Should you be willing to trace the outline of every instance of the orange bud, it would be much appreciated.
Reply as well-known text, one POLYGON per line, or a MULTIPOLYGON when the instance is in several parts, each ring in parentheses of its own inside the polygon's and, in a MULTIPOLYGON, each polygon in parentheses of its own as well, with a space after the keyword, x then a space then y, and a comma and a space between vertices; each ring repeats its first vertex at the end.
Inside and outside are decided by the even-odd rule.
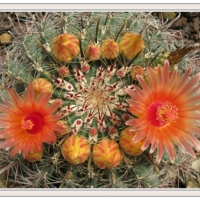
POLYGON ((80 164, 84 162, 88 159, 90 152, 91 148, 89 143, 88 140, 83 137, 83 136, 74 135, 70 137, 62 144, 61 152, 65 160, 66 160, 70 163, 75 165, 80 164))
POLYGON ((62 77, 63 78, 68 76, 69 74, 69 68, 64 66, 60 67, 60 69, 59 67, 58 72, 61 78, 62 77))
MULTIPOLYGON (((152 68, 151 68, 155 78, 156 75, 157 77, 158 71, 158 67, 154 67, 152 68)), ((149 86, 149 78, 147 72, 144 77, 145 77, 146 82, 149 86)))
POLYGON ((125 75, 125 71, 122 69, 118 69, 120 70, 117 70, 116 74, 118 78, 123 78, 125 75))
POLYGON ((137 75, 139 75, 143 77, 145 73, 143 67, 139 66, 134 66, 131 70, 130 74, 133 80, 137 80, 137 75))
POLYGON ((144 49, 144 43, 142 39, 142 35, 140 34, 127 33, 120 39, 119 43, 120 51, 125 57, 125 58, 129 59, 133 59, 138 53, 144 49))
POLYGON ((101 140, 93 147, 93 163, 101 169, 105 169, 106 168, 111 169, 119 165, 122 159, 122 154, 120 150, 119 151, 119 146, 116 141, 107 139, 108 138, 105 138, 101 140))
POLYGON ((90 68, 90 66, 87 62, 83 62, 81 65, 81 68, 82 72, 86 72, 85 73, 89 72, 90 68))
POLYGON ((121 136, 119 142, 120 145, 126 154, 127 153, 129 155, 135 156, 139 155, 144 151, 141 148, 143 145, 145 141, 145 138, 144 138, 136 143, 132 143, 132 140, 134 136, 135 136, 137 132, 133 131, 131 131, 129 130, 133 127, 129 127, 125 129, 121 132, 121 136))
POLYGON ((41 160, 41 159, 43 155, 43 150, 41 153, 37 152, 31 153, 28 154, 25 159, 29 161, 30 162, 35 162, 41 160))
POLYGON ((62 62, 70 62, 73 58, 77 57, 80 52, 79 42, 75 35, 71 34, 64 33, 57 36, 53 39, 52 46, 51 50, 54 55, 56 59, 62 62))
POLYGON ((57 124, 62 127, 62 130, 56 131, 55 132, 56 136, 59 138, 66 134, 69 128, 68 127, 65 121, 61 120, 59 120, 58 119, 57 124))
POLYGON ((89 135, 91 136, 95 136, 99 133, 98 132, 96 128, 91 128, 89 131, 89 135))
MULTIPOLYGON (((151 67, 151 69, 154 75, 154 77, 158 76, 158 66, 161 66, 159 65, 155 66, 157 67, 151 67)), ((149 78, 149 77, 147 73, 144 75, 144 77, 146 82, 149 86, 149 81, 150 83, 149 78)), ((171 77, 172 73, 173 72, 169 71, 169 77, 171 77)), ((180 74, 180 72, 177 72, 177 74, 180 74)))
POLYGON ((116 42, 112 39, 108 39, 106 40, 105 40, 101 47, 101 53, 104 58, 108 59, 112 59, 116 58, 119 54, 119 46, 117 42, 116 42))
POLYGON ((92 45, 94 44, 87 46, 85 54, 86 58, 90 61, 94 61, 99 59, 101 55, 100 48, 98 45, 92 45))
POLYGON ((34 79, 33 82, 33 86, 36 96, 38 96, 41 92, 48 93, 52 93, 53 89, 53 87, 51 83, 47 80, 43 78, 36 78, 38 79, 34 79))

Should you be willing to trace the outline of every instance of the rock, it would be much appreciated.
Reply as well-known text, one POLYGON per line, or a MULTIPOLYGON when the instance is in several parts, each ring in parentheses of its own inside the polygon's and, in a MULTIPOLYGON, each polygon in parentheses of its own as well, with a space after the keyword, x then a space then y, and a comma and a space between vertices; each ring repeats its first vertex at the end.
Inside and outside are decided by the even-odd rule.
POLYGON ((200 172, 200 158, 196 159, 193 163, 192 161, 192 168, 197 171, 200 172))
POLYGON ((0 188, 6 188, 5 184, 3 183, 5 180, 4 175, 6 174, 2 173, 4 174, 0 174, 0 188))
POLYGON ((185 188, 199 188, 199 184, 193 181, 189 181, 187 184, 187 187, 185 188))
POLYGON ((170 21, 174 19, 176 17, 176 13, 174 12, 164 12, 163 15, 164 20, 165 20, 169 19, 170 21))
POLYGON ((199 22, 200 24, 199 18, 193 18, 193 24, 192 28, 193 26, 193 31, 198 32, 199 28, 199 22))
MULTIPOLYGON (((192 174, 187 174, 185 175, 186 181, 186 188, 200 188, 200 178, 198 175, 196 178, 192 176, 190 175, 192 174)), ((200 158, 197 159, 192 162, 192 167, 195 171, 200 173, 200 158)))
POLYGON ((7 44, 11 43, 12 38, 10 34, 6 33, 5 33, 1 35, 0 36, 0 43, 3 44, 7 44))
POLYGON ((189 21, 193 21, 191 20, 195 17, 199 17, 200 16, 199 12, 183 12, 182 15, 183 16, 187 18, 188 20, 189 21))
POLYGON ((180 28, 186 25, 187 23, 187 18, 183 17, 181 17, 181 18, 174 22, 172 25, 173 28, 180 28))

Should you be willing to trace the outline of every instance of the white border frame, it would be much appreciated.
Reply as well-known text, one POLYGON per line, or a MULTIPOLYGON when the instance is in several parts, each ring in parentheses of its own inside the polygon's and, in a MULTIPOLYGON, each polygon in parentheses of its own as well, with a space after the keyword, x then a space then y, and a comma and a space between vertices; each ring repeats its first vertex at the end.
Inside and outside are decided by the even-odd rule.
POLYGON ((97 189, 89 189, 85 188, 81 189, 70 189, 66 188, 60 189, 53 188, 51 189, 47 188, 47 189, 34 188, 30 189, 26 188, 12 189, 14 188, 2 189, 0 187, 0 197, 13 197, 17 196, 24 197, 31 197, 29 196, 38 197, 91 197, 200 197, 200 189, 178 189, 174 188, 170 189, 147 189, 143 188, 139 189, 131 188, 133 189, 125 189, 121 188, 117 189, 109 189, 111 188, 105 189, 101 188, 97 189))
POLYGON ((121 3, 117 3, 113 4, 109 3, 103 4, 105 3, 82 3, 78 4, 74 3, 51 3, 47 4, 43 3, 38 4, 30 3, 16 3, 10 4, 0 3, 0 12, 5 11, 3 12, 12 11, 44 11, 72 11, 70 10, 77 11, 108 11, 112 10, 117 11, 125 11, 123 10, 130 11, 161 11, 176 11, 180 11, 184 12, 189 11, 200 11, 200 3, 193 3, 195 4, 187 3, 180 4, 176 3, 148 3, 144 4, 136 3, 126 3, 128 4, 121 3))
MULTIPOLYGON (((104 11, 134 11, 138 11, 153 12, 157 11, 162 12, 170 11, 191 12, 200 12, 200 3, 185 3, 181 4, 177 3, 130 3, 126 4, 120 3, 105 3, 79 3, 81 4, 73 3, 41 3, 37 4, 31 3, 0 3, 0 12, 8 12, 12 11, 16 12, 35 11, 51 12, 74 11, 104 11)), ((18 188, 20 189, 12 188, 0 188, 0 197, 64 197, 103 197, 150 197, 148 196, 155 197, 200 197, 200 189, 187 189, 183 188, 159 189, 138 189, 134 188, 130 189, 81 189, 53 189, 32 189, 18 188)))

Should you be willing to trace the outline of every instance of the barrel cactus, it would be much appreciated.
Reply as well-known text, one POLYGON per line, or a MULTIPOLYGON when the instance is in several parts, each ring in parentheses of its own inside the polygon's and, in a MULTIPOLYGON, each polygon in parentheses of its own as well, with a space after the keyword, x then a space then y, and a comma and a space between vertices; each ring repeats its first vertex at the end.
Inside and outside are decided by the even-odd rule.
MULTIPOLYGON (((120 12, 112 13, 47 13, 41 18, 31 14, 29 29, 23 37, 19 38, 10 33, 14 37, 15 41, 9 50, 9 56, 5 65, 6 72, 13 84, 11 89, 4 90, 1 94, 2 104, 0 108, 1 116, 0 121, 2 125, 0 133, 1 137, 1 172, 6 173, 7 183, 15 183, 14 187, 57 188, 102 188, 169 187, 171 180, 169 176, 164 176, 161 172, 173 165, 177 168, 186 165, 190 158, 187 154, 183 156, 184 148, 180 145, 182 151, 177 150, 176 158, 171 154, 169 145, 157 164, 156 159, 155 144, 150 150, 145 139, 147 133, 141 133, 142 128, 133 121, 142 115, 143 107, 138 107, 139 103, 132 101, 144 95, 139 88, 146 88, 154 83, 152 79, 154 70, 155 78, 162 70, 155 68, 159 64, 158 68, 162 67, 168 58, 171 68, 166 68, 165 73, 172 73, 178 69, 177 73, 181 73, 188 68, 188 61, 181 58, 194 48, 186 49, 184 54, 176 50, 177 46, 183 47, 183 41, 159 24, 158 19, 149 13, 124 13, 120 12), (9 117, 14 112, 23 123, 12 122, 9 117), (178 55, 178 59, 174 56, 174 52, 178 55), (153 71, 149 72, 149 65, 153 71), (28 111, 25 116, 23 110, 28 111), (17 135, 20 129, 21 136, 17 135), (16 130, 16 134, 11 132, 16 130), (134 138, 135 143, 131 143, 134 138)), ((198 139, 190 140, 198 150, 198 139)), ((186 145, 186 151, 192 149, 186 145)), ((161 110, 159 117, 165 111, 161 110)), ((195 114, 193 118, 200 119, 195 114)), ((193 131, 198 131, 194 127, 193 131)))

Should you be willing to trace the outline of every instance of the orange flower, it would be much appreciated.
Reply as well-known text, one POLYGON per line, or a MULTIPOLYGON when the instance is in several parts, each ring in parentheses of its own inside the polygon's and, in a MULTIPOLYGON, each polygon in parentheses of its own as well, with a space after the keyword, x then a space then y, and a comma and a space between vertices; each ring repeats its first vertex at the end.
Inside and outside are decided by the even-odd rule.
POLYGON ((101 140, 93 147, 93 158, 94 164, 100 168, 100 169, 104 169, 106 168, 111 169, 119 165, 122 159, 122 154, 116 141, 112 140, 107 139, 109 138, 105 138, 101 140))
POLYGON ((99 59, 101 55, 100 48, 98 45, 92 45, 94 44, 87 46, 85 54, 86 58, 90 61, 94 61, 99 59))
POLYGON ((120 52, 122 52, 125 57, 125 58, 129 59, 133 59, 139 52, 143 50, 145 46, 144 47, 144 43, 142 39, 142 35, 140 34, 126 33, 120 40, 119 42, 120 52))
POLYGON ((41 92, 36 100, 32 82, 30 83, 26 92, 24 98, 20 98, 20 97, 14 89, 7 89, 7 93, 11 101, 10 102, 5 100, 5 105, 0 105, 0 123, 1 128, 4 128, 4 130, 0 130, 0 137, 5 140, 0 143, 0 148, 8 149, 12 148, 10 155, 12 157, 21 152, 24 158, 30 153, 38 152, 39 154, 42 153, 43 143, 51 143, 56 141, 55 131, 62 131, 62 126, 57 125, 57 121, 62 117, 58 116, 54 116, 53 113, 56 111, 60 104, 55 101, 54 103, 47 107, 52 93, 47 93, 41 92))
POLYGON ((80 164, 84 162, 88 159, 90 152, 91 148, 89 143, 87 139, 86 140, 83 136, 73 135, 67 139, 62 145, 61 151, 64 158, 70 163, 75 165, 80 164))
POLYGON ((64 33, 57 36, 53 39, 52 46, 52 52, 56 58, 57 59, 62 62, 69 62, 79 54, 80 52, 79 42, 75 35, 71 34, 64 33))
POLYGON ((200 142, 193 134, 200 136, 199 120, 200 118, 200 106, 199 104, 200 96, 197 92, 199 88, 198 82, 200 78, 200 74, 188 81, 187 80, 191 72, 190 68, 182 77, 175 69, 170 76, 169 67, 169 63, 166 59, 163 67, 158 66, 158 74, 154 73, 153 69, 148 67, 147 71, 149 79, 149 87, 142 77, 137 77, 142 89, 136 86, 135 87, 135 91, 127 88, 126 91, 133 99, 127 101, 130 105, 132 115, 139 117, 128 121, 125 124, 132 127, 130 130, 139 132, 133 137, 133 143, 135 143, 146 137, 142 150, 146 150, 151 143, 150 153, 153 153, 157 147, 157 162, 159 163, 162 158, 164 149, 166 149, 172 163, 175 161, 175 149, 174 144, 178 146, 182 152, 188 151, 191 156, 195 157, 195 154, 191 146, 193 146, 198 150, 200 150, 200 142))
POLYGON ((135 131, 131 131, 131 127, 129 127, 125 129, 121 132, 121 134, 119 142, 120 145, 126 154, 135 156, 139 155, 144 151, 141 148, 144 143, 145 139, 144 137, 142 140, 141 140, 135 143, 132 142, 132 138, 136 135, 137 132, 135 131))
POLYGON ((101 47, 101 53, 104 58, 109 59, 113 59, 117 57, 119 53, 119 46, 117 42, 116 42, 112 39, 108 39, 106 40, 105 40, 101 47))

